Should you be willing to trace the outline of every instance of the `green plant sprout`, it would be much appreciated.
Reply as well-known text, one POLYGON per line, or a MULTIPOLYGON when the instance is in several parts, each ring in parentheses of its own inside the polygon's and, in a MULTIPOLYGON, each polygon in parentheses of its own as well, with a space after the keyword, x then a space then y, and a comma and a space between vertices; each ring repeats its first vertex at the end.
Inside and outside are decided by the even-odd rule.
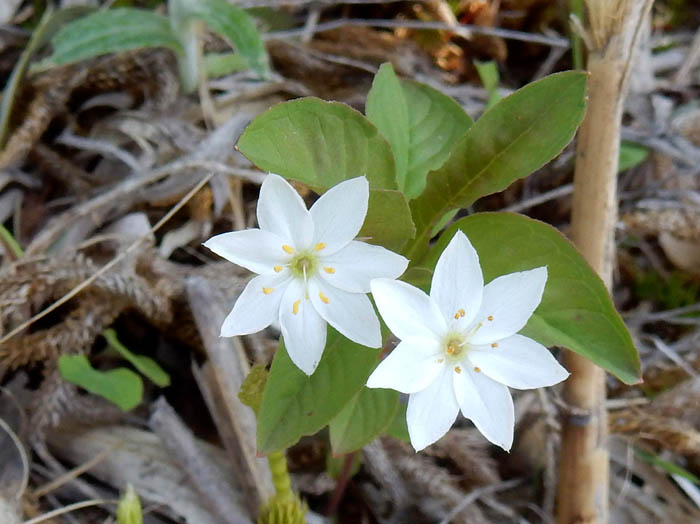
POLYGON ((51 38, 54 53, 35 67, 45 68, 83 60, 104 54, 146 47, 164 47, 173 51, 177 59, 182 87, 187 94, 194 91, 207 71, 221 72, 249 67, 261 77, 266 77, 269 73, 268 59, 258 31, 252 18, 243 10, 224 0, 169 0, 167 17, 144 9, 124 7, 97 11, 67 24, 51 38), (236 59, 219 56, 202 56, 201 33, 202 23, 222 37, 237 51, 236 59))

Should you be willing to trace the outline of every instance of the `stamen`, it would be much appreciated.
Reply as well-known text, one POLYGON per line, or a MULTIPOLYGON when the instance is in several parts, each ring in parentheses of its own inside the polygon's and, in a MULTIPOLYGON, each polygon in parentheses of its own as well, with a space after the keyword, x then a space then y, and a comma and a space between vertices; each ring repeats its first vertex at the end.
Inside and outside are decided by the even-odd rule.
POLYGON ((495 318, 491 315, 490 314, 487 318, 488 321, 493 321, 494 319, 495 318))
POLYGON ((498 343, 495 343, 495 342, 491 344, 492 349, 493 348, 497 348, 498 347, 498 343))
POLYGON ((264 294, 268 295, 272 293, 274 290, 274 288, 268 287, 263 287, 262 289, 264 294))
POLYGON ((329 274, 333 274, 335 273, 335 269, 331 267, 323 267, 324 271, 329 274))
POLYGON ((478 367, 474 367, 474 371, 478 373, 482 372, 480 371, 482 370, 478 367))
POLYGON ((283 267, 278 265, 273 267, 274 271, 278 273, 281 271, 282 271, 283 267))
POLYGON ((461 308, 455 313, 454 318, 457 319, 464 317, 465 315, 466 314, 464 309, 461 308))
POLYGON ((323 303, 324 302, 325 304, 329 304, 330 300, 322 293, 324 292, 319 292, 319 296, 323 303))
POLYGON ((324 249, 326 246, 326 244, 322 242, 318 243, 314 246, 315 251, 319 251, 324 249))
POLYGON ((454 369, 455 372, 459 374, 462 371, 460 366, 456 366, 454 369))
POLYGON ((455 353, 456 349, 454 346, 455 345, 450 344, 447 348, 447 353, 448 355, 452 355, 455 353))
POLYGON ((294 253, 294 249, 292 246, 286 245, 282 245, 282 249, 287 253, 289 254, 293 254, 294 253))
POLYGON ((297 315, 299 311, 299 307, 301 302, 301 300, 298 300, 293 303, 292 313, 295 315, 297 315))
POLYGON ((437 364, 438 362, 439 364, 444 362, 445 359, 444 358, 440 358, 437 360, 437 364))

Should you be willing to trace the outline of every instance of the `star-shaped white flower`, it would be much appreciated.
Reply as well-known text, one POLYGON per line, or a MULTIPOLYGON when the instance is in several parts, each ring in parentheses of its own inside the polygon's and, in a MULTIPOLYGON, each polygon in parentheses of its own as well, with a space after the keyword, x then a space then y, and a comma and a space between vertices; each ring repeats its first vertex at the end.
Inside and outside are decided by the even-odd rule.
POLYGON ((547 277, 546 267, 501 276, 484 286, 478 255, 465 235, 459 230, 440 257, 436 266, 429 295, 404 282, 379 279, 370 282, 373 296, 384 321, 401 342, 378 366, 368 379, 367 386, 373 388, 391 388, 410 395, 407 408, 407 424, 412 446, 419 451, 441 438, 453 424, 460 409, 489 441, 509 451, 513 440, 514 410, 509 388, 526 389, 550 386, 567 378, 568 373, 544 346, 527 337, 518 334, 541 301, 547 277))
POLYGON ((365 176, 342 182, 325 192, 308 211, 303 201, 291 185, 278 175, 269 174, 262 184, 257 209, 259 228, 225 233, 212 237, 204 245, 219 255, 258 274, 247 285, 222 325, 221 336, 227 337, 254 333, 279 320, 287 351, 292 361, 309 376, 313 373, 319 362, 326 343, 326 322, 354 342, 375 348, 382 344, 379 321, 367 294, 370 290, 370 281, 376 277, 395 278, 405 272, 408 262, 405 258, 381 247, 354 240, 364 222, 368 207, 369 187, 365 176))

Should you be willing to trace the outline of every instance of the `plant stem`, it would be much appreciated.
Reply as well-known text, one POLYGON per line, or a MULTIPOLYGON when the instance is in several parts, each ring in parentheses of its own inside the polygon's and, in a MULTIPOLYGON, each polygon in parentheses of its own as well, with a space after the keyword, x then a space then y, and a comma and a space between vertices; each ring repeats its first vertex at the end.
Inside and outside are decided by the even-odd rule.
POLYGON ((0 238, 12 252, 13 255, 18 259, 23 257, 24 253, 23 249, 17 241, 9 230, 2 224, 0 224, 0 238))
POLYGON ((286 457, 284 451, 278 451, 268 454, 268 461, 272 477, 273 484, 278 498, 282 500, 290 499, 288 500, 294 499, 294 494, 291 488, 291 480, 288 471, 286 457))
MULTIPOLYGON (((576 158, 572 215, 572 239, 586 259, 610 289, 614 259, 614 228, 617 216, 617 202, 616 191, 621 119, 627 81, 640 24, 651 5, 651 0, 586 0, 589 21, 588 38, 594 48, 589 50, 587 66, 589 73, 587 113, 579 131, 576 158)), ((605 523, 608 519, 608 432, 605 405, 605 372, 588 360, 568 351, 564 363, 572 375, 564 384, 564 399, 570 409, 563 422, 557 512, 557 524, 605 523)))
POLYGON ((342 471, 338 479, 331 499, 328 504, 325 511, 325 515, 330 516, 336 513, 344 495, 351 476, 353 463, 355 458, 356 452, 352 452, 345 455, 342 471))
MULTIPOLYGON (((583 59, 583 49, 581 37, 573 28, 570 32, 572 63, 573 69, 578 70, 582 70, 584 66, 583 59)), ((577 17, 579 21, 584 22, 584 17, 583 0, 569 0, 569 10, 570 14, 577 17)))

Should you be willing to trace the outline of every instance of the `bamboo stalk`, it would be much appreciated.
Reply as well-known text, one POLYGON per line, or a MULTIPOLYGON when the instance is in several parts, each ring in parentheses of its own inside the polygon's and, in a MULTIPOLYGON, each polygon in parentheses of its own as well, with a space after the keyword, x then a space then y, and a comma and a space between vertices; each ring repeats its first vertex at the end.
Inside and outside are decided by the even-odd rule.
MULTIPOLYGON (((610 289, 614 262, 614 229, 617 216, 617 177, 621 119, 628 75, 640 26, 653 0, 586 0, 588 22, 587 33, 582 35, 589 49, 587 68, 589 72, 587 112, 579 131, 577 147, 572 216, 572 239, 584 256, 610 289)), ((564 400, 570 408, 563 421, 556 520, 558 524, 604 523, 608 521, 608 478, 609 472, 607 443, 608 433, 605 405, 605 375, 603 370, 577 354, 567 352, 564 363, 571 374, 564 387, 564 400)))

